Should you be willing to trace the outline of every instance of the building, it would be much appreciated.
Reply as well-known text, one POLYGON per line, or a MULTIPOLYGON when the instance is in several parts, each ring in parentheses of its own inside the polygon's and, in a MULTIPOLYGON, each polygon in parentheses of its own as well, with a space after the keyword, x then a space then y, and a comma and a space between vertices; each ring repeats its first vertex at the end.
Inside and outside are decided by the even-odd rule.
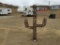
POLYGON ((60 5, 54 5, 50 6, 51 10, 53 10, 60 9, 60 5))
MULTIPOLYGON (((38 12, 42 11, 46 11, 50 10, 50 6, 44 5, 37 5, 37 10, 38 12)), ((31 7, 32 7, 32 6, 31 5, 31 7)))
POLYGON ((46 11, 50 9, 50 7, 48 6, 37 6, 37 11, 46 11))
POLYGON ((60 5, 50 5, 52 6, 44 5, 37 5, 37 11, 43 11, 54 10, 60 9, 60 5))
POLYGON ((0 2, 0 8, 11 8, 13 13, 16 13, 17 11, 18 6, 8 5, 9 4, 4 4, 0 2))

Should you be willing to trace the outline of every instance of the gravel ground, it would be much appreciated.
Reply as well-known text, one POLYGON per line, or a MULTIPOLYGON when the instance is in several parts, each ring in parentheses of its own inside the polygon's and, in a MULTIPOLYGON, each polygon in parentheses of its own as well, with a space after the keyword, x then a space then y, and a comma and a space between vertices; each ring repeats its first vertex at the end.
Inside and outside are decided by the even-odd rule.
MULTIPOLYGON (((33 42, 32 37, 33 30, 31 29, 25 28, 24 23, 24 21, 25 17, 21 17, 20 15, 16 16, 17 15, 13 16, 6 16, 0 17, 0 45, 60 45, 60 18, 53 19, 49 19, 48 16, 43 16, 45 15, 41 16, 42 15, 38 16, 37 21, 38 24, 41 24, 44 17, 48 18, 47 19, 47 23, 45 27, 38 27, 37 30, 37 41, 35 42, 33 42)), ((32 18, 31 17, 27 17, 28 21, 29 21, 29 25, 32 25, 32 18)))

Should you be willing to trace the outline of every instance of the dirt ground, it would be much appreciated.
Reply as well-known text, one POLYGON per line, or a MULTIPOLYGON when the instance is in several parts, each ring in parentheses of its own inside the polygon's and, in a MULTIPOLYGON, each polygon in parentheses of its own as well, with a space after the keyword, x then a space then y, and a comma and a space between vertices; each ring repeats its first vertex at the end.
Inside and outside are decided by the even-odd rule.
MULTIPOLYGON (((44 13, 40 13, 39 15, 38 13, 37 19, 37 23, 40 24, 42 23, 43 18, 47 18, 47 23, 45 27, 37 27, 37 40, 35 43, 32 39, 32 35, 33 31, 34 30, 26 28, 24 25, 24 21, 25 17, 22 17, 20 13, 19 15, 17 14, 18 15, 14 14, 16 15, 6 16, 0 16, 0 45, 60 45, 60 18, 53 19, 49 19, 48 16, 48 14, 44 13)), ((29 25, 32 25, 33 22, 31 21, 33 21, 32 18, 33 17, 26 17, 28 20, 29 21, 29 25)), ((59 16, 58 15, 58 17, 59 17, 59 16)))

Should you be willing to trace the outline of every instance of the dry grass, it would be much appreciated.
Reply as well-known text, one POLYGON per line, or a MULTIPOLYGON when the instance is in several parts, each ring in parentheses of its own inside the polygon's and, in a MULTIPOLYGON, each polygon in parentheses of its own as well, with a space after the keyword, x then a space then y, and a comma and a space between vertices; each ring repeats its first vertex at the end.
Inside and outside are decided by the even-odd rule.
MULTIPOLYGON (((49 19, 48 17, 49 15, 48 16, 49 12, 47 15, 47 12, 43 12, 45 13, 39 13, 41 14, 37 13, 40 15, 36 16, 39 18, 37 18, 37 22, 38 24, 42 23, 43 18, 46 17, 47 19, 47 25, 46 26, 41 28, 42 27, 38 27, 37 30, 37 41, 35 42, 32 41, 32 36, 33 30, 31 29, 25 28, 24 23, 24 21, 25 17, 21 17, 21 15, 19 14, 13 14, 13 16, 5 16, 1 17, 0 15, 0 45, 60 45, 60 18, 53 19, 49 19)), ((27 17, 28 21, 29 21, 29 25, 32 25, 32 18, 31 17, 27 17)))

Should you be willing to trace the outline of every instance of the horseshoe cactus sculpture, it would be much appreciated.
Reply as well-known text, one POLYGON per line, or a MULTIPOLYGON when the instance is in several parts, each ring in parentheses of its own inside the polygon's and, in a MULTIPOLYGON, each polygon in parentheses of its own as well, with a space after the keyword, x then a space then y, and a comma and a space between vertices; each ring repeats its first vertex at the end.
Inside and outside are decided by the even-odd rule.
POLYGON ((47 20, 48 19, 44 18, 42 24, 37 24, 36 21, 37 23, 37 18, 36 7, 37 9, 36 5, 33 5, 33 26, 29 26, 28 21, 27 19, 24 20, 25 26, 26 28, 33 29, 33 40, 36 41, 37 39, 37 29, 36 31, 37 27, 44 27, 46 24, 47 20))

